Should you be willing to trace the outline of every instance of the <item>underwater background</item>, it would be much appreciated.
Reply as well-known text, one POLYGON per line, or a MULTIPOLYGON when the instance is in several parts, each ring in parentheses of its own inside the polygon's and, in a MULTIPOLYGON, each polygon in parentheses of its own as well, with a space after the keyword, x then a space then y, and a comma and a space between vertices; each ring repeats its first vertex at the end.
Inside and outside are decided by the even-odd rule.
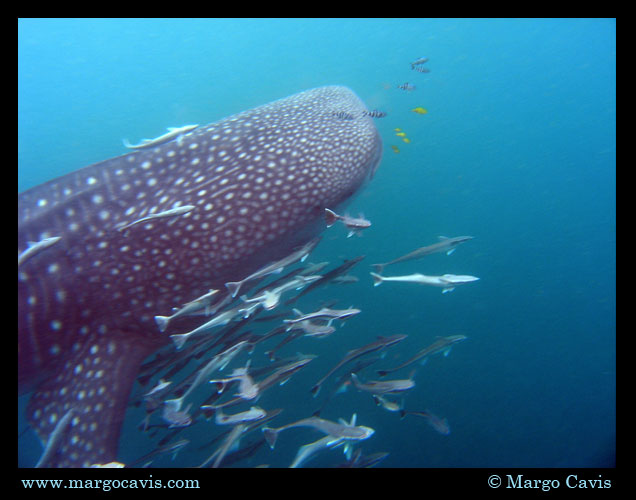
MULTIPOLYGON (((160 136, 167 127, 210 122, 313 87, 336 84, 350 87, 368 107, 388 113, 375 121, 384 143, 383 159, 373 180, 349 204, 350 215, 364 214, 373 224, 358 237, 348 238, 341 224, 328 229, 309 260, 339 265, 345 257, 366 256, 351 272, 359 282, 322 287, 297 305, 307 313, 321 301, 336 300, 338 309, 353 306, 363 311, 326 339, 299 338, 281 349, 281 357, 301 352, 319 355, 285 385, 265 393, 257 405, 285 410, 270 424, 276 427, 307 416, 320 406, 327 388, 314 400, 308 389, 349 351, 383 336, 408 333, 408 339, 385 351, 385 358, 361 374, 362 380, 376 379, 375 368, 395 365, 442 336, 467 335, 447 356, 436 354, 415 369, 416 387, 400 398, 407 410, 429 411, 448 420, 450 434, 439 434, 421 418, 384 411, 367 394, 351 388, 333 398, 320 415, 333 421, 357 413, 357 423, 374 428, 376 434, 360 444, 364 454, 390 452, 378 467, 615 467, 616 431, 616 21, 609 19, 472 20, 374 19, 51 19, 19 19, 18 24, 18 192, 90 164, 127 152, 121 141, 160 136), (392 282, 373 288, 370 264, 387 261, 438 241, 439 236, 473 235, 450 256, 440 253, 388 267, 384 275, 465 273, 481 278, 442 295, 439 288, 392 282), (428 73, 413 71, 410 62, 426 56, 428 73), (397 87, 407 82, 416 88, 410 92, 397 87)), ((273 452, 266 445, 235 466, 289 466, 299 448, 320 436, 309 429, 293 429, 281 435, 273 452)), ((136 427, 145 413, 131 406, 120 440, 120 461, 128 464, 157 445, 136 427)), ((27 400, 19 397, 19 466, 33 466, 43 450, 22 415, 27 400)), ((214 451, 185 448, 175 457, 160 456, 152 466, 181 467, 197 465, 214 451)), ((213 421, 194 424, 180 436, 203 443, 219 433, 213 421)), ((327 467, 344 461, 340 448, 318 454, 307 466, 327 467)), ((265 364, 267 359, 259 350, 251 363, 265 364)), ((244 356, 230 366, 245 364, 244 356)))

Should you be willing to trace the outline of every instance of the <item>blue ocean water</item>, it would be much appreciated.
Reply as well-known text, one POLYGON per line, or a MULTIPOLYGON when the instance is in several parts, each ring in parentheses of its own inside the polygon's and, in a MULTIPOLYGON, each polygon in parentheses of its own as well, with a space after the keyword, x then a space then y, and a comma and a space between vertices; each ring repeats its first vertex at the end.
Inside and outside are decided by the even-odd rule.
MULTIPOLYGON (((362 444, 363 453, 390 452, 380 467, 603 467, 615 465, 616 421, 616 20, 573 19, 545 20, 298 19, 56 20, 20 19, 18 25, 18 192, 95 162, 124 153, 122 138, 156 137, 169 126, 210 122, 312 87, 337 83, 352 88, 368 106, 388 113, 375 121, 384 141, 384 158, 372 182, 350 203, 350 214, 363 213, 374 224, 360 237, 347 238, 342 226, 330 228, 310 260, 336 262, 362 254, 367 256, 352 272, 360 282, 318 290, 316 299, 338 299, 341 307, 352 305, 364 311, 324 340, 298 339, 280 354, 317 353, 311 365, 258 403, 286 409, 272 425, 281 425, 312 414, 321 400, 312 398, 308 389, 348 351, 382 336, 405 332, 410 337, 385 353, 388 366, 441 337, 459 333, 469 337, 446 357, 437 354, 416 369, 416 387, 403 398, 407 410, 428 410, 449 420, 450 435, 437 434, 423 419, 407 416, 404 420, 375 406, 369 395, 351 389, 335 397, 322 416, 333 420, 358 414, 358 423, 376 429, 374 436, 362 444), (388 268, 386 274, 471 274, 481 279, 443 295, 437 288, 398 283, 372 287, 369 264, 390 260, 445 236, 474 235, 451 255, 437 254, 388 268), (409 62, 426 55, 431 73, 414 72, 409 62), (417 88, 410 93, 396 88, 407 81, 417 88), (405 132, 410 144, 395 135, 395 127, 405 132), (428 111, 424 116, 410 111, 419 105, 428 111)), ((274 452, 264 447, 242 465, 288 466, 299 446, 318 438, 308 430, 291 430, 282 435, 274 452)), ((120 459, 128 463, 153 447, 152 441, 135 428, 143 415, 131 410, 123 432, 120 459)), ((32 466, 42 449, 26 431, 19 440, 19 464, 32 466)), ((183 450, 173 463, 169 458, 157 463, 164 466, 192 466, 207 453, 183 450)), ((339 449, 316 456, 309 466, 329 466, 343 460, 339 449)), ((212 423, 189 428, 189 439, 206 439, 218 432, 212 423)))

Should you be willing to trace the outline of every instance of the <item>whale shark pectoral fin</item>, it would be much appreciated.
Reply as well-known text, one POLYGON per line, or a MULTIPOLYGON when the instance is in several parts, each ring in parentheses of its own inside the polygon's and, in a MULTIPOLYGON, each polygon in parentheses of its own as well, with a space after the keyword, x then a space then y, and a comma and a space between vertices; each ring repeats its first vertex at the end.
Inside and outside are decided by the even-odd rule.
POLYGON ((58 421, 72 408, 73 416, 68 427, 60 438, 58 449, 47 462, 47 467, 87 467, 95 463, 109 463, 116 459, 121 424, 124 418, 130 391, 143 359, 156 348, 142 338, 140 342, 121 333, 103 336, 96 333, 75 344, 80 348, 69 349, 68 355, 56 365, 56 369, 38 388, 31 398, 27 408, 27 419, 43 443, 47 443, 58 421))

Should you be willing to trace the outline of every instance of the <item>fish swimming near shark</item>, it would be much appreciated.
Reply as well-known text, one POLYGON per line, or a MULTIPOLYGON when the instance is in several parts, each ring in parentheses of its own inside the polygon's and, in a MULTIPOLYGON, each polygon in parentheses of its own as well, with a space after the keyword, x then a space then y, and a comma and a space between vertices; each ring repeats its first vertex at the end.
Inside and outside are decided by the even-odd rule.
POLYGON ((473 239, 473 236, 464 236, 448 238, 449 237, 439 236, 440 241, 431 245, 419 248, 409 253, 388 262, 379 264, 372 264, 378 274, 382 273, 384 268, 389 265, 405 261, 418 259, 427 255, 439 252, 444 252, 448 255, 451 255, 459 244, 473 239))
POLYGON ((324 209, 340 207, 373 176, 382 155, 382 142, 371 117, 362 117, 353 121, 334 120, 330 113, 344 111, 361 116, 366 107, 349 88, 331 85, 302 92, 195 129, 162 144, 147 144, 131 153, 91 165, 18 194, 18 255, 23 255, 34 242, 51 242, 18 261, 18 368, 19 394, 32 391, 25 416, 44 446, 55 436, 54 447, 50 447, 45 464, 52 467, 79 467, 116 460, 118 441, 130 391, 143 359, 170 342, 168 334, 186 331, 186 317, 173 317, 164 334, 158 330, 154 317, 171 315, 174 307, 195 300, 207 291, 244 278, 269 263, 276 262, 316 237, 324 229, 324 209), (122 225, 180 207, 195 207, 182 215, 152 218, 119 231, 122 225))
POLYGON ((377 396, 387 394, 394 394, 406 391, 415 387, 415 383, 412 378, 406 379, 386 381, 369 381, 365 383, 361 382, 355 373, 351 373, 351 379, 356 388, 362 391, 365 391, 377 396))
POLYGON ((124 146, 130 149, 139 149, 153 147, 175 139, 179 142, 183 140, 183 135, 197 128, 200 125, 196 124, 194 125, 188 125, 180 127, 169 127, 167 133, 153 139, 143 139, 139 144, 133 145, 126 139, 123 140, 124 146))
POLYGON ((448 356, 454 344, 461 342, 467 339, 466 335, 459 334, 445 337, 439 337, 431 344, 416 353, 410 358, 394 368, 388 369, 378 370, 378 375, 383 376, 408 366, 421 359, 425 359, 429 356, 439 353, 443 353, 445 357, 448 356))
POLYGON ((314 416, 302 419, 292 423, 284 425, 278 428, 274 428, 264 427, 262 430, 269 445, 273 449, 277 440, 278 434, 283 430, 295 427, 311 427, 333 437, 341 438, 342 437, 350 439, 365 439, 371 436, 375 432, 371 428, 363 426, 356 426, 356 413, 349 424, 341 418, 337 423, 314 416))
POLYGON ((362 216, 356 218, 346 215, 340 215, 327 208, 325 210, 325 219, 328 227, 331 227, 335 222, 339 220, 346 226, 349 231, 347 236, 348 238, 355 234, 360 234, 360 231, 371 226, 371 222, 366 219, 362 216))
POLYGON ((479 280, 478 276, 446 274, 440 276, 429 276, 418 273, 402 276, 384 276, 371 272, 374 282, 374 286, 378 286, 386 281, 407 282, 422 284, 434 286, 442 288, 442 293, 446 293, 452 291, 458 285, 469 283, 479 280))

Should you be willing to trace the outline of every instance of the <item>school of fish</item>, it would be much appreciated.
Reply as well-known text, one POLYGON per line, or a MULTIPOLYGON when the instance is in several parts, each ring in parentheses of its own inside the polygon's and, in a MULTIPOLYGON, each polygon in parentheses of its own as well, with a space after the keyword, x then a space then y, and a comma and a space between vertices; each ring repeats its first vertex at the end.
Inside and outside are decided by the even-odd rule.
MULTIPOLYGON (((348 421, 340 414, 337 421, 319 417, 329 407, 335 411, 332 399, 350 389, 369 394, 379 411, 397 412, 402 420, 408 415, 422 417, 439 435, 450 434, 448 420, 425 408, 410 408, 407 395, 416 387, 417 368, 412 367, 441 352, 446 357, 453 346, 467 338, 463 333, 416 341, 422 346, 412 357, 394 362, 383 361, 382 353, 405 340, 410 333, 374 332, 366 337, 371 341, 343 354, 341 360, 307 389, 308 402, 319 396, 321 388, 330 381, 330 391, 317 409, 299 420, 285 420, 283 408, 268 408, 259 402, 264 393, 282 385, 313 362, 315 355, 299 353, 282 357, 277 352, 300 337, 319 339, 347 333, 336 327, 366 312, 351 306, 335 310, 332 304, 316 304, 314 311, 304 312, 290 306, 299 298, 328 283, 354 283, 360 278, 348 273, 363 259, 363 255, 326 269, 330 263, 310 264, 306 262, 321 240, 317 236, 283 257, 268 261, 258 269, 225 282, 223 287, 189 291, 190 300, 172 303, 172 312, 158 311, 154 316, 157 333, 165 337, 167 343, 141 364, 129 405, 146 413, 138 428, 152 445, 152 449, 125 465, 118 462, 92 463, 91 467, 149 467, 164 456, 185 455, 191 450, 205 459, 186 463, 195 467, 248 466, 248 460, 266 443, 274 454, 283 429, 310 428, 325 435, 316 441, 308 442, 308 432, 295 457, 285 457, 291 468, 301 467, 323 451, 342 447, 346 460, 341 467, 372 467, 396 450, 366 452, 373 447, 361 444, 383 431, 358 424, 357 413, 348 421), (184 437, 189 428, 208 428, 209 441, 196 443, 184 437), (384 377, 411 366, 411 371, 391 380, 384 377), (276 336, 279 344, 269 343, 276 336), (372 372, 371 365, 382 366, 372 372)), ((449 274, 434 276, 418 273, 390 276, 382 275, 386 266, 418 260, 433 253, 452 254, 459 245, 470 240, 473 236, 442 237, 437 241, 399 256, 387 255, 388 262, 373 264, 371 287, 387 282, 414 283, 442 288, 443 294, 480 278, 474 276, 449 274)), ((124 238, 147 227, 187 220, 202 209, 192 204, 178 204, 172 208, 149 211, 119 222, 114 228, 124 238)), ((65 441, 71 438, 79 415, 73 406, 51 423, 37 467, 51 467, 65 450, 65 441)), ((370 220, 338 213, 336 205, 324 207, 322 214, 324 230, 339 222, 348 230, 346 238, 372 230, 370 220)), ((169 128, 166 134, 134 144, 124 141, 126 147, 140 152, 171 143, 180 147, 199 125, 169 128)), ((324 118, 344 127, 357 120, 387 117, 386 111, 337 107, 324 113, 324 118)), ((61 237, 52 235, 35 242, 29 240, 18 256, 19 273, 31 259, 44 257, 60 244, 61 237)), ((421 57, 410 63, 412 70, 428 74, 427 57, 421 57)), ((396 87, 411 93, 416 86, 406 82, 396 87)), ((410 142, 401 128, 395 128, 396 136, 410 142)), ((428 113, 420 105, 411 110, 419 115, 428 113)), ((415 433, 424 432, 413 422, 415 433)))

